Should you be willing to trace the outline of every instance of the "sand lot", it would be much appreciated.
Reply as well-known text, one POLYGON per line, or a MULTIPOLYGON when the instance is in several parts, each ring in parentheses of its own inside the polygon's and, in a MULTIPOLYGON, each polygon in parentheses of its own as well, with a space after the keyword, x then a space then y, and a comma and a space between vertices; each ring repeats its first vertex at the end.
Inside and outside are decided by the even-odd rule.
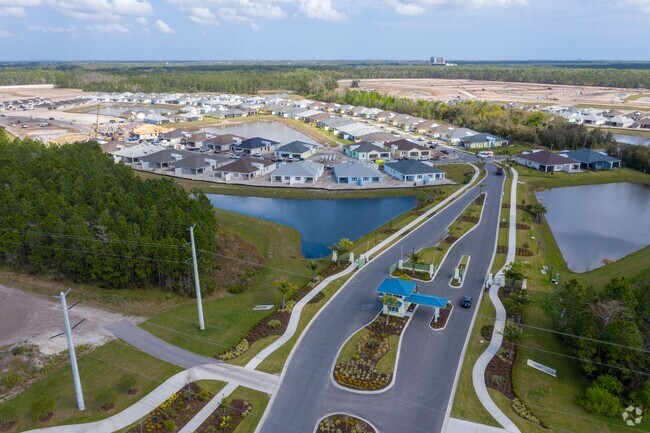
MULTIPOLYGON (((565 105, 611 105, 629 109, 635 106, 650 108, 650 97, 642 97, 634 101, 626 101, 627 97, 644 94, 644 92, 634 89, 557 85, 502 82, 469 80, 425 79, 365 79, 360 81, 360 90, 374 90, 396 96, 416 99, 445 101, 454 100, 485 100, 495 102, 516 102, 526 104, 565 105)), ((343 87, 349 87, 352 80, 343 80, 338 83, 343 87)))
MULTIPOLYGON (((63 317, 58 299, 29 293, 0 284, 0 346, 25 341, 38 345, 43 353, 47 355, 59 352, 68 349, 65 335, 50 340, 49 338, 64 331, 63 317)), ((70 320, 72 327, 82 319, 87 319, 73 331, 74 345, 87 344, 97 346, 115 338, 110 332, 104 329, 105 325, 122 319, 126 316, 85 306, 81 303, 70 310, 70 320)))
POLYGON ((0 102, 10 101, 17 99, 22 99, 39 97, 53 100, 54 101, 61 101, 81 97, 84 93, 83 91, 78 89, 56 88, 52 85, 34 85, 30 86, 0 86, 0 102))

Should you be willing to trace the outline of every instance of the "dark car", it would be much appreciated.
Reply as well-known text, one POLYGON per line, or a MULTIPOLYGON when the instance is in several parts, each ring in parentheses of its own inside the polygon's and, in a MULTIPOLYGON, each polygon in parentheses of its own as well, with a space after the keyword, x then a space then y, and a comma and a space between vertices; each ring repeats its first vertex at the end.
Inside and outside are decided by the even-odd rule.
POLYGON ((469 296, 464 296, 461 300, 461 306, 464 308, 471 308, 473 298, 469 296))
POLYGON ((503 169, 501 167, 497 167, 496 171, 496 175, 503 175, 503 169))

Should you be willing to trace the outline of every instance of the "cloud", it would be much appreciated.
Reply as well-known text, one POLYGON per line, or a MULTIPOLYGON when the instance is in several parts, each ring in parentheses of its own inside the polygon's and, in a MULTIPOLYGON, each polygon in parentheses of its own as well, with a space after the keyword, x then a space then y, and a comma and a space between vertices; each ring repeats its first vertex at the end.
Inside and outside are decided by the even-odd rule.
POLYGON ((208 8, 204 7, 182 7, 181 9, 188 14, 189 19, 193 22, 200 25, 219 25, 215 15, 208 8))
POLYGON ((234 24, 241 24, 250 25, 254 29, 259 29, 259 26, 255 20, 249 17, 239 14, 235 8, 219 8, 219 15, 222 20, 234 24))
POLYGON ((10 33, 5 31, 0 30, 0 39, 3 38, 8 38, 12 36, 14 36, 10 33))
POLYGON ((143 26, 148 24, 148 20, 144 17, 139 17, 135 20, 136 22, 136 23, 143 26))
POLYGON ((41 5, 41 1, 39 0, 0 0, 0 6, 7 6, 28 7, 32 7, 41 5))
POLYGON ((150 2, 146 0, 48 0, 50 5, 58 10, 66 16, 77 19, 88 20, 117 20, 121 17, 126 16, 148 16, 154 14, 154 10, 150 2))
POLYGON ((131 30, 131 26, 125 25, 118 23, 109 23, 105 24, 97 24, 87 25, 86 28, 89 31, 94 32, 117 33, 129 33, 131 30))
POLYGON ((5 7, 0 7, 0 17, 7 17, 16 18, 25 17, 26 15, 25 9, 23 7, 15 6, 9 6, 5 7))
POLYGON ((650 0, 624 0, 623 3, 628 5, 631 9, 636 10, 640 10, 645 13, 650 14, 650 0))
POLYGON ((32 32, 51 33, 73 33, 77 32, 77 28, 75 26, 61 27, 44 26, 40 25, 30 25, 26 28, 32 32))
POLYGON ((420 15, 425 12, 425 8, 420 5, 408 3, 404 3, 400 1, 389 0, 387 4, 394 9, 397 14, 402 15, 420 15))
POLYGON ((300 0, 299 9, 300 12, 307 17, 313 19, 317 19, 327 21, 339 22, 344 20, 345 16, 340 12, 333 8, 331 0, 300 0))
POLYGON ((155 23, 159 31, 166 34, 174 34, 175 30, 173 29, 166 23, 160 19, 158 19, 155 23))
POLYGON ((405 2, 398 0, 385 0, 384 4, 392 8, 397 14, 404 15, 419 15, 423 14, 430 9, 472 9, 495 8, 505 8, 510 7, 523 6, 528 4, 528 0, 412 0, 405 2))

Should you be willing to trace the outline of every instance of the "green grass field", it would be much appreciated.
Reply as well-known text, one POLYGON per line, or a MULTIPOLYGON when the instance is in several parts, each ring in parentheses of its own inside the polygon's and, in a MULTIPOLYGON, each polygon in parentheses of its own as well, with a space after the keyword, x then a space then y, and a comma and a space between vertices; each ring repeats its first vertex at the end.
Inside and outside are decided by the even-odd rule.
POLYGON ((262 392, 243 387, 237 387, 229 398, 231 400, 240 399, 248 401, 253 405, 253 411, 246 417, 243 420, 235 430, 234 433, 253 433, 258 425, 263 414, 270 400, 270 396, 262 392))
POLYGON ((1 405, 15 409, 17 416, 17 431, 55 425, 91 422, 108 417, 130 406, 170 377, 183 369, 152 357, 120 341, 112 341, 99 348, 78 357, 78 365, 87 409, 82 412, 77 410, 70 366, 67 363, 34 384, 14 398, 1 405), (117 390, 120 381, 126 373, 132 373, 136 375, 138 394, 131 396, 125 393, 118 393, 113 410, 105 411, 100 409, 101 404, 97 396, 105 389, 117 390), (52 420, 43 423, 33 420, 30 407, 45 397, 53 399, 55 403, 52 420))

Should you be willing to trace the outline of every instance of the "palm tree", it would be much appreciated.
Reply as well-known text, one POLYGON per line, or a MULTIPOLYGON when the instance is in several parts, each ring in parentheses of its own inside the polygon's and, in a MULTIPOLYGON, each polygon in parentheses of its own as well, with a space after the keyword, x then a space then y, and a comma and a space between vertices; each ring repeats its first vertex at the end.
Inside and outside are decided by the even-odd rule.
POLYGON ((295 285, 291 282, 285 278, 280 279, 273 282, 273 286, 282 294, 282 304, 281 309, 285 309, 285 300, 287 295, 294 291, 295 285))
MULTIPOLYGON (((398 300, 395 296, 387 294, 386 294, 381 297, 381 300, 383 304, 383 305, 388 307, 396 305, 399 301, 398 300)), ((386 325, 384 326, 388 326, 389 316, 389 314, 386 314, 386 325)))
POLYGON ((480 192, 481 193, 482 193, 482 189, 487 185, 483 183, 481 183, 477 186, 479 186, 480 192))
POLYGON ((313 260, 309 260, 306 265, 311 271, 312 272, 312 276, 311 278, 313 282, 315 279, 316 272, 318 268, 318 263, 317 263, 313 260))
POLYGON ((407 256, 408 261, 410 261, 412 268, 412 274, 414 277, 415 273, 415 269, 416 265, 422 262, 422 254, 418 251, 416 252, 413 248, 413 251, 409 254, 407 256))

